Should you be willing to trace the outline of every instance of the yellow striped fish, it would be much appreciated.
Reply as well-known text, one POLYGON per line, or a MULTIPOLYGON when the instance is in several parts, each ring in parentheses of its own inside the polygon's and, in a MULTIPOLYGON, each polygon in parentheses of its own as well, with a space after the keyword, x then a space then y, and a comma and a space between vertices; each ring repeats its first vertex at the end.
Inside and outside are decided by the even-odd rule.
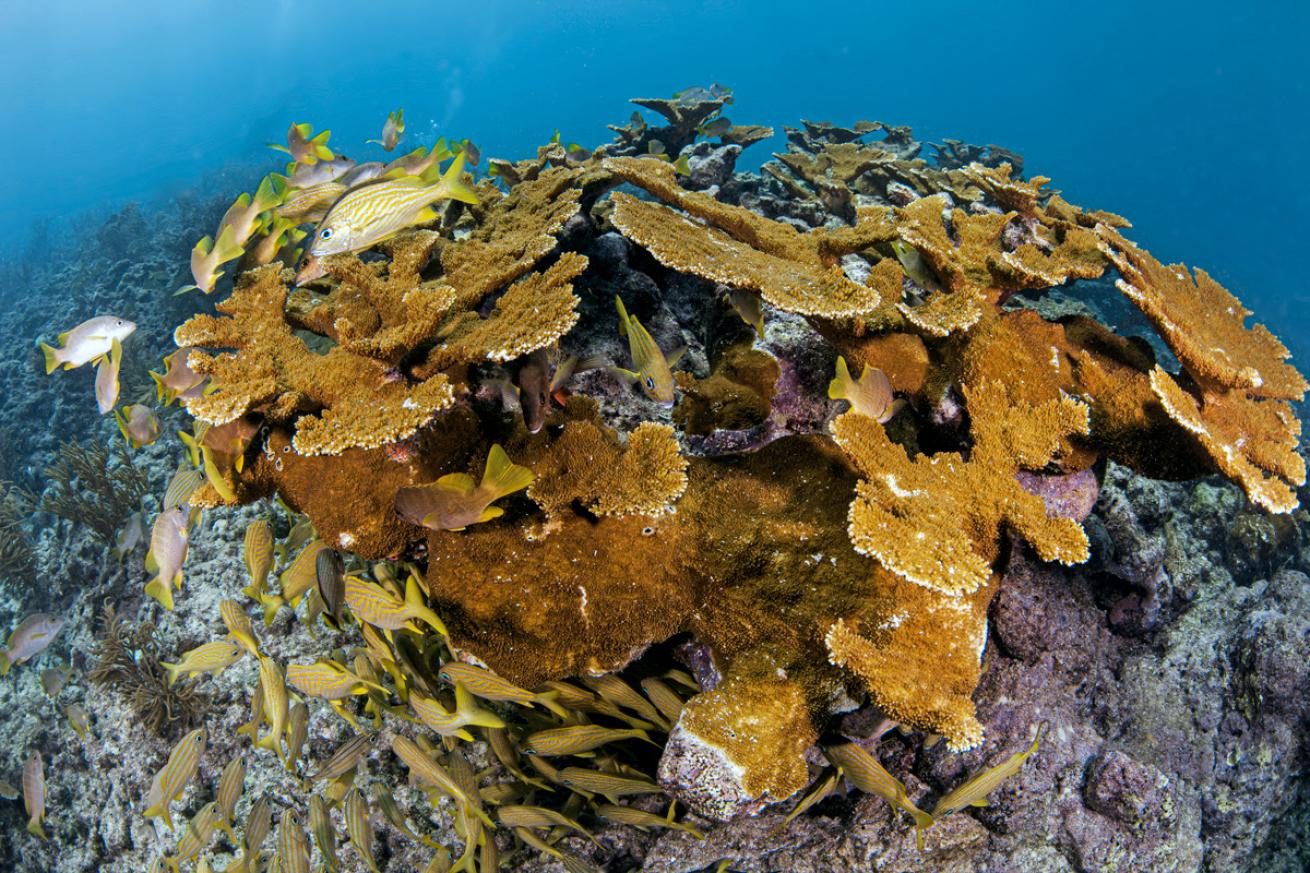
POLYGON ((677 722, 685 704, 683 699, 668 684, 657 678, 651 677, 643 680, 641 684, 646 695, 671 725, 677 722))
POLYGON ((293 191, 284 203, 278 206, 275 211, 275 217, 298 224, 322 221, 333 203, 347 190, 347 186, 337 181, 326 181, 293 191))
POLYGON ((259 596, 264 593, 268 575, 273 567, 273 538, 271 528, 267 520, 261 518, 254 521, 246 529, 243 545, 243 560, 251 579, 250 585, 243 589, 242 593, 258 601, 263 599, 259 596))
POLYGON ((915 823, 917 838, 921 848, 923 831, 932 826, 933 817, 919 809, 909 798, 904 785, 887 771, 875 757, 861 747, 852 743, 842 743, 823 749, 831 761, 842 769, 847 779, 859 790, 880 796, 891 806, 910 815, 915 823))
POLYGON ((308 738, 309 709, 303 701, 298 701, 291 707, 288 718, 285 763, 286 770, 294 770, 294 763, 299 759, 308 738))
POLYGON ((987 806, 987 795, 997 788, 1001 782, 1018 772, 1028 758, 1037 751, 1045 724, 1039 726, 1032 743, 1027 750, 1013 755, 1000 764, 986 770, 971 778, 939 800, 933 809, 932 817, 936 819, 969 806, 987 806))
POLYGON ((496 757, 512 776, 525 784, 544 789, 548 788, 547 784, 529 776, 521 768, 518 748, 511 740, 506 730, 502 728, 484 729, 483 733, 496 757))
POLYGON ((330 780, 338 778, 354 769, 371 748, 372 739, 367 734, 357 734, 342 743, 319 769, 308 777, 311 783, 326 779, 330 780))
POLYGON ((683 831, 698 839, 704 839, 704 835, 689 825, 674 821, 676 803, 671 803, 667 816, 662 816, 633 807, 610 804, 602 804, 596 807, 596 813, 609 820, 638 827, 643 829, 653 827, 674 829, 683 831))
POLYGON ((435 219, 435 213, 429 207, 438 200, 452 199, 471 204, 478 203, 475 192, 463 182, 464 156, 458 155, 435 185, 425 185, 420 178, 382 179, 356 186, 337 200, 316 229, 308 253, 317 260, 332 254, 361 251, 389 238, 407 227, 435 219))
POLYGON ((379 692, 387 693, 383 687, 367 682, 336 662, 327 660, 320 660, 311 665, 289 664, 286 670, 286 679, 298 690, 305 694, 319 699, 332 700, 341 700, 353 695, 366 693, 370 685, 379 692))
POLYGON ((408 627, 411 620, 419 620, 426 623, 443 636, 449 636, 442 621, 425 603, 415 578, 411 576, 407 585, 405 601, 401 601, 379 586, 349 574, 344 581, 344 601, 351 611, 360 621, 385 630, 397 630, 408 627))
POLYGON ((247 771, 246 759, 238 754, 223 770, 216 789, 216 800, 220 817, 218 826, 222 828, 234 845, 240 845, 231 824, 235 821, 236 806, 243 790, 247 771))
POLYGON ((607 743, 631 739, 641 739, 656 745, 642 729, 619 729, 587 724, 583 725, 572 725, 539 731, 529 735, 521 744, 523 751, 529 754, 551 756, 574 755, 591 751, 607 743))
POLYGON ((663 790, 656 783, 644 778, 614 774, 585 768, 569 767, 559 771, 562 783, 571 788, 580 788, 586 791, 606 796, 612 803, 617 803, 616 798, 627 795, 653 793, 659 793, 663 790))
POLYGON ((485 819, 485 814, 481 812, 480 798, 474 792, 471 796, 454 776, 426 753, 410 737, 398 736, 393 739, 392 750, 410 770, 412 776, 431 785, 453 798, 462 805, 477 811, 481 817, 485 819))
POLYGON ((674 405, 674 384, 671 368, 681 353, 669 360, 660 349, 651 335, 636 318, 629 316, 620 297, 616 295, 615 300, 619 318, 619 334, 628 338, 630 351, 635 371, 617 367, 611 368, 616 372, 638 382, 642 390, 648 397, 666 407, 674 405))
POLYGON ((187 505, 192 495, 204 483, 204 475, 197 469, 179 469, 171 479, 164 496, 162 507, 165 511, 181 506, 187 505))
POLYGON ((379 873, 373 855, 373 848, 375 835, 369 819, 367 802, 358 787, 352 787, 343 800, 343 811, 348 839, 363 863, 371 873, 379 873))
POLYGON ((235 873, 234 867, 245 873, 257 873, 258 868, 256 860, 271 829, 272 815, 271 807, 266 797, 262 795, 251 807, 248 813, 241 843, 242 856, 239 866, 228 867, 228 873, 235 873))
POLYGON ((829 385, 827 393, 830 399, 849 402, 851 411, 874 419, 881 423, 888 421, 905 404, 894 401, 893 389, 887 375, 881 370, 865 364, 858 380, 853 379, 844 356, 838 356, 836 375, 829 385))
POLYGON ((308 840, 297 815, 291 810, 285 810, 280 817, 278 828, 278 844, 276 856, 284 873, 310 873, 310 854, 308 840))
POLYGON ((281 739, 285 731, 288 717, 288 699, 283 672, 279 665, 269 657, 260 658, 260 679, 263 690, 263 714, 270 726, 264 737, 255 741, 255 746, 272 750, 282 758, 281 739))
POLYGON ((204 751, 206 742, 204 728, 198 728, 184 736, 173 749, 165 765, 154 777, 146 801, 145 817, 162 817, 169 830, 173 829, 169 804, 179 799, 197 772, 199 760, 204 751))
POLYGON ((29 817, 27 832, 44 840, 48 839, 43 827, 46 811, 46 787, 43 768, 43 758, 38 750, 25 764, 22 775, 22 785, 25 809, 29 817))
POLYGON ((164 861, 174 873, 180 873, 182 862, 192 861, 209 845, 220 817, 217 802, 210 802, 197 812, 188 825, 187 829, 180 841, 175 855, 165 857, 164 861))
POLYGON ((241 643, 230 640, 208 642, 185 652, 180 662, 174 663, 161 662, 168 672, 170 686, 174 683, 179 675, 185 675, 189 678, 193 678, 201 673, 210 673, 217 676, 246 653, 241 643))
POLYGON ((321 796, 315 795, 309 799, 308 810, 309 825, 326 870, 335 873, 340 869, 340 862, 337 856, 336 833, 332 823, 327 803, 321 796))
POLYGON ((478 707, 474 698, 461 684, 455 683, 455 711, 448 710, 437 701, 412 692, 409 696, 409 703, 424 724, 442 736, 455 736, 470 742, 474 739, 464 728, 470 726, 493 728, 505 728, 505 722, 492 712, 478 707))
POLYGON ((321 599, 321 603, 331 617, 333 627, 339 628, 341 621, 341 609, 343 601, 344 581, 344 568, 341 556, 335 549, 326 548, 319 551, 316 557, 316 591, 321 599))
POLYGON ((769 833, 775 835, 785 829, 788 824, 794 819, 828 796, 837 785, 841 777, 840 769, 828 768, 814 784, 813 788, 802 798, 780 824, 769 833))
POLYGON ((294 608, 306 592, 316 585, 317 578, 316 567, 318 554, 328 546, 322 539, 313 539, 299 554, 295 559, 280 575, 280 595, 285 602, 294 608))
POLYGON ((583 681, 604 699, 635 712, 643 718, 666 727, 663 716, 649 701, 616 675, 612 674, 605 674, 598 677, 584 677, 583 681))
POLYGON ((220 615, 228 631, 229 638, 237 642, 247 651, 256 658, 260 657, 257 640, 254 635, 248 615, 237 601, 225 598, 220 605, 220 615))
POLYGON ((599 846, 594 836, 576 821, 555 810, 536 806, 516 805, 503 805, 496 810, 497 818, 503 825, 513 828, 553 827, 558 826, 570 829, 584 836, 599 846))
POLYGON ((512 683, 489 670, 474 665, 451 661, 442 665, 438 675, 442 681, 462 684, 470 692, 481 699, 502 702, 511 702, 526 706, 538 703, 566 719, 570 717, 570 713, 556 702, 553 694, 535 694, 512 683))
POLYGON ((372 788, 373 797, 384 816, 393 827, 403 835, 416 842, 420 842, 431 847, 439 845, 431 840, 421 836, 407 826, 405 813, 388 789, 381 782, 375 782, 372 788))

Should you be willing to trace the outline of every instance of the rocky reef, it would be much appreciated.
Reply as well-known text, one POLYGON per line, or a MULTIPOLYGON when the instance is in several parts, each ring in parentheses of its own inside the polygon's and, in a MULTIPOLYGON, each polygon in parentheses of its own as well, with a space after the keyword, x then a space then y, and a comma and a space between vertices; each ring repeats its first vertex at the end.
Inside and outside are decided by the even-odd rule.
MULTIPOLYGON (((804 122, 759 174, 735 172, 738 156, 773 133, 724 118, 732 94, 716 86, 654 101, 599 149, 549 142, 530 160, 489 160, 490 175, 468 174, 477 202, 452 199, 378 244, 321 258, 319 276, 298 273, 293 228, 273 218, 297 193, 287 179, 333 157, 324 137, 296 124, 287 139, 294 163, 228 209, 185 203, 153 225, 129 208, 57 267, 5 270, 5 280, 85 290, 5 318, 5 334, 29 338, 110 309, 145 328, 125 345, 124 392, 188 434, 93 463, 54 439, 71 432, 116 440, 73 373, 41 377, 36 356, 11 355, 3 366, 32 392, 5 398, 7 421, 39 422, 5 443, 6 583, 0 619, 47 611, 67 620, 51 650, 0 680, 9 719, 0 780, 15 785, 31 752, 44 755, 48 843, 24 833, 22 800, 0 801, 0 855, 20 870, 145 870, 178 842, 144 812, 152 778, 186 729, 204 726, 206 750, 177 804, 215 870, 260 852, 245 836, 200 834, 226 764, 248 761, 236 828, 261 796, 278 807, 278 863, 295 853, 297 822, 317 818, 315 858, 335 870, 323 833, 342 839, 341 869, 420 870, 1219 870, 1305 866, 1310 564, 1299 533, 1306 472, 1296 408, 1308 387, 1282 344, 1204 270, 1160 263, 1132 239, 1126 218, 1072 205, 1005 148, 921 144, 905 126, 804 122), (245 210, 249 234, 208 295, 174 296, 192 239, 245 210), (140 691, 186 651, 226 637, 237 663, 179 683, 168 711, 143 710, 140 691), (142 593, 164 551, 149 522, 186 514, 181 587, 169 612, 142 593), (157 397, 143 373, 166 353, 169 335, 202 388, 157 397), (146 678, 94 681, 95 655, 116 645, 146 678), (308 778, 354 737, 365 737, 357 764, 321 782, 308 778), (328 693, 287 666, 327 669, 344 691, 328 693), (79 495, 121 497, 107 515, 75 511, 79 495), (49 696, 38 673, 63 659, 70 682, 49 696), (117 643, 98 618, 106 601, 126 618, 117 643), (92 715, 84 735, 62 717, 71 702, 92 715), (137 543, 124 538, 134 509, 144 511, 137 543)), ((478 158, 468 142, 413 152, 414 163, 478 158)))

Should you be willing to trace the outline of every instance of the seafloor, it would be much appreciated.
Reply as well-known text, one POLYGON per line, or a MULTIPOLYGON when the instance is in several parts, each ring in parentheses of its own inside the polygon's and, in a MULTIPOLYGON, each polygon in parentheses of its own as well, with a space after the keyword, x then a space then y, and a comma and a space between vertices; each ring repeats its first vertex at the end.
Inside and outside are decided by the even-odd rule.
MULTIPOLYGON (((906 783, 911 799, 935 794, 1027 745, 1036 722, 1050 725, 1037 754, 993 794, 991 806, 952 816, 933 828, 923 853, 908 822, 877 796, 839 790, 778 832, 787 804, 720 822, 689 814, 704 837, 594 822, 595 846, 572 834, 558 844, 606 870, 672 873, 701 870, 768 871, 1300 871, 1310 866, 1310 790, 1306 775, 1310 672, 1310 544, 1300 535, 1305 512, 1274 516, 1252 507, 1236 485, 1216 477, 1180 483, 1149 480, 1111 462, 1086 525, 1093 558, 1072 568, 1040 562, 1015 541, 994 602, 982 679, 974 696, 986 744, 960 755, 913 732, 887 734, 879 745, 881 761, 906 783)), ((51 649, 0 679, 0 780, 16 786, 30 753, 42 752, 48 789, 47 843, 28 835, 22 799, 0 800, 0 869, 20 871, 143 871, 172 843, 157 820, 142 818, 143 797, 181 729, 150 732, 119 688, 89 680, 106 604, 130 622, 152 621, 149 643, 165 660, 224 632, 217 605, 246 583, 240 548, 247 523, 261 515, 286 515, 267 502, 207 512, 192 536, 185 585, 171 614, 144 596, 143 542, 121 557, 90 527, 39 509, 6 516, 0 629, 42 610, 67 621, 51 649), (63 663, 72 666, 69 681, 53 701, 42 689, 40 671, 63 663), (85 738, 73 732, 61 709, 72 702, 84 706, 92 721, 85 738)), ((190 246, 214 227, 232 192, 216 179, 212 188, 160 206, 83 219, 70 232, 40 239, 0 271, 0 477, 10 489, 41 495, 64 442, 122 445, 111 419, 96 415, 89 369, 45 376, 34 343, 97 313, 117 313, 140 324, 125 350, 123 402, 154 400, 145 372, 172 350, 171 329, 210 299, 171 294, 187 281, 190 246)), ((237 820, 260 793, 282 808, 303 804, 302 780, 234 732, 247 718, 258 665, 246 658, 217 678, 200 682, 210 743, 196 784, 178 810, 189 816, 209 800, 220 769, 234 756, 246 756, 251 767, 237 820)), ((680 299, 664 273, 618 234, 572 228, 588 257, 614 268, 580 289, 584 307, 607 308, 615 293, 661 297, 676 311, 680 299)), ((380 741, 360 781, 389 785, 419 831, 457 848, 450 805, 432 809, 380 741)), ((283 612, 259 637, 266 653, 282 663, 327 655, 340 642, 283 612)), ((1024 305, 1090 313, 1126 330, 1125 306, 1106 283, 1080 283, 1024 305)), ((397 830, 374 810, 378 865, 385 871, 423 870, 433 852, 397 830)), ((735 152, 702 149, 700 170, 737 189, 737 202, 761 204, 782 195, 760 175, 730 174, 735 152)), ((149 511, 183 457, 183 446, 170 436, 130 456, 146 482, 149 511)), ((764 345, 792 350, 808 342, 815 370, 831 374, 834 354, 796 319, 770 321, 764 345)), ((306 761, 319 763, 348 733, 345 723, 323 705, 312 708, 306 761)), ((502 831, 497 838, 503 870, 560 870, 561 862, 523 847, 502 831)), ((231 863, 234 846, 219 835, 209 853, 214 870, 231 863)), ((500 767, 480 742, 465 746, 479 772, 500 767)), ((868 736, 875 724, 855 713, 841 724, 848 737, 868 736)), ((166 433, 190 428, 184 410, 160 409, 166 433)), ((624 391, 609 387, 609 421, 625 422, 624 391)), ((683 364, 701 377, 709 370, 702 343, 683 364)), ((352 850, 342 849, 342 870, 364 870, 352 850)), ((616 358, 625 353, 614 336, 595 341, 616 358)))

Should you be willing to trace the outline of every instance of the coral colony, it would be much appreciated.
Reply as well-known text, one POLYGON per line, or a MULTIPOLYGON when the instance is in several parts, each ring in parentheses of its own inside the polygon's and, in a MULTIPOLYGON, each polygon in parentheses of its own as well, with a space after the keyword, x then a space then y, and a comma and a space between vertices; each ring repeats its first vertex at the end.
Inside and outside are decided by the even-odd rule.
MULTIPOLYGON (((882 726, 963 752, 985 740, 974 702, 988 640, 988 610, 1012 552, 1071 566, 1089 560, 1085 492, 1108 460, 1162 480, 1226 475, 1264 512, 1292 512, 1305 474, 1291 402, 1308 388, 1281 344, 1205 271, 1160 263, 1130 240, 1125 218, 1071 205, 1007 151, 948 141, 927 161, 907 128, 862 122, 851 128, 805 122, 754 189, 740 188, 731 171, 738 154, 773 130, 733 124, 721 114, 731 94, 718 86, 637 103, 666 119, 655 126, 638 117, 595 151, 553 140, 529 160, 482 162, 470 142, 444 142, 371 166, 336 157, 324 132, 293 124, 285 147, 294 160, 238 201, 193 255, 195 286, 222 299, 180 325, 158 391, 192 417, 189 460, 145 529, 156 600, 185 599, 188 530, 224 507, 270 499, 287 508, 251 525, 243 547, 250 579, 232 579, 221 614, 229 634, 164 662, 148 634, 107 610, 94 679, 129 693, 145 729, 189 729, 139 807, 168 820, 215 731, 194 681, 249 655, 259 666, 248 725, 252 758, 270 757, 305 777, 303 797, 271 818, 267 802, 233 821, 245 765, 177 833, 168 866, 200 860, 223 828, 249 871, 266 855, 284 871, 309 870, 307 822, 324 865, 336 870, 338 839, 375 871, 372 808, 429 848, 431 870, 497 870, 500 852, 541 853, 582 871, 608 861, 558 844, 605 821, 698 833, 699 823, 774 807, 797 817, 845 785, 883 798, 922 842, 947 815, 978 804, 1051 740, 1034 717, 1027 739, 920 807, 867 743, 843 737, 841 716, 863 708, 882 726), (1036 305, 1045 291, 1112 274, 1171 354, 1080 314, 1046 318, 1036 305), (458 843, 438 846, 383 788, 368 793, 353 782, 362 758, 391 754, 436 804, 450 803, 458 843), (272 653, 259 638, 280 609, 334 642, 331 655, 298 660, 285 641, 272 653), (328 706, 350 729, 330 758, 305 759, 308 712, 328 706), (797 354, 825 342, 826 358, 797 354)), ((52 512, 85 519, 106 539, 139 490, 130 468, 67 446, 57 475, 104 483, 93 506, 56 491, 52 512)), ((153 442, 160 426, 145 407, 118 413, 129 444, 153 442)), ((51 826, 38 757, 28 788, 35 832, 51 826)), ((390 152, 405 130, 398 110, 380 140, 390 152)), ((96 364, 118 376, 105 339, 96 364)))

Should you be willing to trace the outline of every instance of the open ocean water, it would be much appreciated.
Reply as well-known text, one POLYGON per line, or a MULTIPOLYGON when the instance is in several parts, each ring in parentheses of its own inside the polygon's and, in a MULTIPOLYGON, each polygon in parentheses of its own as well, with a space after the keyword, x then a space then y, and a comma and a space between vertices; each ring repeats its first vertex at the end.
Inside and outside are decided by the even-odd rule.
POLYGON ((0 636, 0 871, 188 869, 397 871, 1260 870, 1309 870, 1310 538, 1306 537, 1303 381, 1253 323, 1273 331, 1303 373, 1310 355, 1309 2, 940 3, 322 2, 0 2, 0 636), (1161 262, 1203 269, 1254 314, 1247 323, 1204 283, 1143 317, 1112 280, 1169 282, 1106 226, 1025 213, 987 257, 955 270, 907 225, 858 247, 808 242, 944 190, 962 210, 934 232, 964 252, 968 221, 1015 210, 1003 191, 960 182, 967 161, 1013 156, 1070 204, 1124 217, 1123 236, 1161 262), (297 191, 276 181, 225 265, 197 267, 235 195, 330 158, 388 162, 422 145, 439 158, 435 170, 362 207, 345 185, 285 226, 273 222, 297 191), (310 233, 266 254, 298 272, 283 294, 269 269, 235 322, 209 321, 264 235, 310 233), (1097 268, 1009 287, 1003 251, 1048 252, 1075 237, 1097 268), (829 189, 780 164, 846 149, 887 149, 829 189), (936 327, 926 307, 976 280, 991 270, 980 321, 936 327), (330 132, 330 153, 288 165, 288 124, 330 132), (174 341, 242 355, 232 369, 190 374, 174 341), (1077 399, 1092 412, 1034 448, 1020 438, 1077 399), (282 683, 293 663, 353 679, 329 707, 324 675, 282 683), (666 113, 722 102, 682 128, 632 98, 667 98, 666 113), (356 762, 321 782, 306 778, 355 738, 356 762), (400 107, 405 126, 394 151, 371 142, 400 107), (737 150, 731 126, 770 126, 774 134, 737 150), (274 813, 267 845, 251 846, 263 797, 274 813), (463 660, 503 675, 446 676, 442 664, 463 660), (221 269, 215 295, 173 292, 221 269), (422 238, 419 267, 399 280, 405 245, 422 238), (961 467, 925 473, 927 456, 954 452, 961 467), (167 667, 190 653, 193 679, 171 683, 167 667), (438 182, 450 186, 417 206, 396 200, 438 182), (948 140, 991 147, 950 163, 948 140), (864 119, 912 129, 899 135, 853 127, 864 119), (508 219, 502 190, 528 203, 508 219), (391 206, 406 218, 373 234, 391 206), (229 800, 235 831, 214 825, 229 800))

